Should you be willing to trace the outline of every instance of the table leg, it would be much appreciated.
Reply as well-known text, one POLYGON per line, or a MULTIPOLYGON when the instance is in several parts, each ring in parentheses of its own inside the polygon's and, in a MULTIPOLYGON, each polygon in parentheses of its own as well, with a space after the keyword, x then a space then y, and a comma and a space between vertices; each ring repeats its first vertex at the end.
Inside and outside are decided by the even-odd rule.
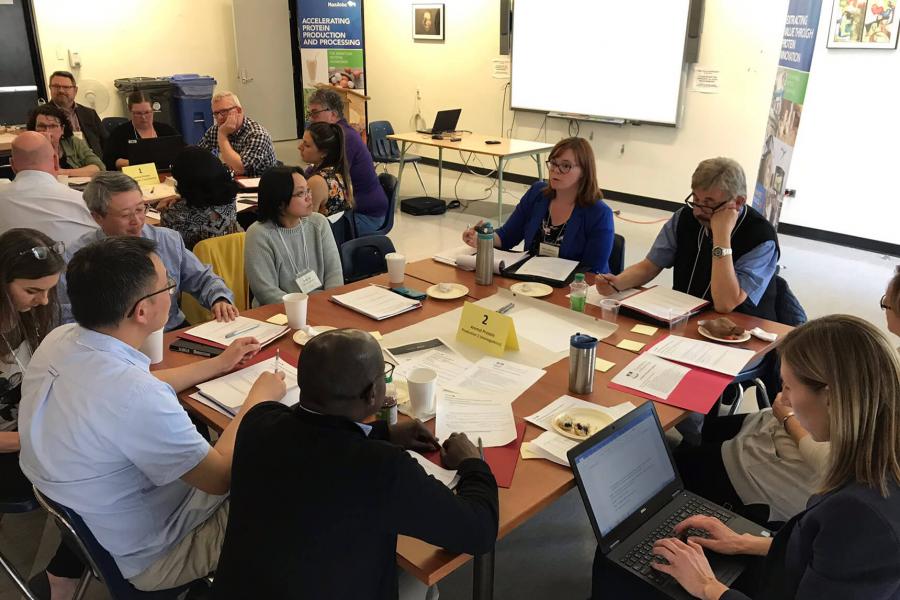
POLYGON ((437 195, 438 200, 442 200, 442 152, 443 148, 439 146, 438 148, 439 156, 439 162, 438 185, 438 197, 437 195))
POLYGON ((498 170, 497 174, 498 178, 498 219, 496 227, 500 227, 502 223, 503 203, 503 180, 504 158, 500 157, 498 160, 498 170))
POLYGON ((532 156, 536 162, 537 166, 538 179, 539 181, 543 180, 541 156, 538 152, 532 156))
POLYGON ((495 551, 492 549, 489 553, 475 555, 473 561, 473 600, 493 600, 493 590, 495 551))
POLYGON ((407 141, 403 141, 401 145, 401 150, 399 160, 399 169, 397 179, 397 196, 399 199, 399 193, 401 181, 405 163, 405 156, 407 152, 409 145, 407 141))

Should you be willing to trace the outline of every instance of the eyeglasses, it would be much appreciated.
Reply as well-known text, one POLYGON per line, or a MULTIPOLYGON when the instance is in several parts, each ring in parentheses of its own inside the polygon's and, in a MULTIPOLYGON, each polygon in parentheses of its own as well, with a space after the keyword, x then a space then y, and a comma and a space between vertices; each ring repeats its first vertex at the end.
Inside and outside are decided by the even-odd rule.
POLYGON ((148 111, 131 111, 131 115, 133 116, 140 117, 145 117, 153 114, 152 110, 148 111))
POLYGON ((147 203, 143 203, 139 205, 133 210, 126 212, 121 213, 117 216, 123 220, 140 219, 141 216, 145 216, 150 208, 147 203))
POLYGON ((50 123, 41 123, 35 124, 35 131, 44 131, 60 129, 62 127, 60 123, 56 122, 50 123))
POLYGON ((213 111, 213 116, 218 118, 227 115, 231 111, 237 108, 237 106, 232 106, 227 108, 221 109, 217 111, 213 111))
POLYGON ((126 318, 130 318, 134 313, 139 303, 156 295, 166 292, 174 296, 177 283, 172 277, 167 275, 167 286, 164 288, 143 296, 136 301, 129 312, 126 314, 126 318))
POLYGON ((309 116, 312 117, 321 113, 326 112, 328 112, 332 109, 325 108, 321 108, 323 109, 316 110, 312 110, 309 112, 309 116))
POLYGON ((887 304, 887 294, 886 294, 882 296, 882 297, 879 304, 880 308, 884 310, 892 310, 891 306, 887 304))
POLYGON ((292 193, 291 197, 294 198, 302 198, 311 195, 311 191, 308 187, 305 190, 297 192, 292 193))
POLYGON ((45 260, 49 258, 51 251, 60 257, 65 251, 65 245, 62 241, 58 241, 48 246, 39 246, 28 249, 19 253, 19 257, 30 253, 38 260, 45 260))
POLYGON ((733 200, 731 198, 712 207, 701 204, 695 201, 691 201, 691 197, 696 197, 692 191, 684 200, 684 202, 688 207, 710 213, 714 213, 733 200))
POLYGON ((549 172, 555 170, 562 174, 566 174, 570 172, 574 167, 579 166, 572 163, 566 162, 558 162, 554 160, 549 160, 545 162, 549 172))
POLYGON ((389 362, 385 361, 385 365, 384 376, 386 378, 391 377, 392 379, 396 365, 393 364, 389 362))
POLYGON ((52 84, 49 86, 51 90, 62 91, 66 91, 74 89, 77 86, 71 85, 66 85, 52 84))

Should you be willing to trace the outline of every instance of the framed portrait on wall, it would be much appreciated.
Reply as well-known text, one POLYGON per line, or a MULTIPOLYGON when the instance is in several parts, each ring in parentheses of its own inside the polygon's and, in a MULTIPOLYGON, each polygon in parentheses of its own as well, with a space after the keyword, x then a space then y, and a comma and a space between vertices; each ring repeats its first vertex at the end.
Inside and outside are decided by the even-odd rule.
POLYGON ((898 31, 897 0, 834 0, 827 42, 827 48, 897 49, 898 45, 898 31))
POLYGON ((444 17, 445 11, 443 2, 435 4, 412 4, 412 23, 413 39, 418 40, 444 40, 444 17))

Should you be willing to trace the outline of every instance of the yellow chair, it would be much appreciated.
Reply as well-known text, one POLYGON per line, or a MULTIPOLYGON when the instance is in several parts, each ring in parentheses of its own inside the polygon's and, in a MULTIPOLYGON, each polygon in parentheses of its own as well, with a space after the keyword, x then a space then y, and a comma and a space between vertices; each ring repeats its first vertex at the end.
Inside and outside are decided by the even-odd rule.
MULTIPOLYGON (((242 312, 249 308, 249 285, 245 274, 244 261, 245 233, 241 232, 207 239, 196 244, 193 251, 201 262, 211 265, 214 272, 222 278, 227 286, 234 293, 234 305, 242 312)), ((195 324, 206 322, 212 318, 210 312, 199 304, 191 295, 184 293, 181 297, 181 308, 188 322, 195 324)))

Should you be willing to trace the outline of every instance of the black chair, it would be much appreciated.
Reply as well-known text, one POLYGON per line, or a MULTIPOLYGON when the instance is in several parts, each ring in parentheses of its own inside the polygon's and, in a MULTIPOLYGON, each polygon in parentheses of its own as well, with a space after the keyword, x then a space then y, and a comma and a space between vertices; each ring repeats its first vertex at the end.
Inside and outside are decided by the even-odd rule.
MULTIPOLYGON (((375 163, 387 164, 400 162, 400 150, 396 141, 388 139, 387 136, 395 133, 390 121, 374 121, 369 124, 369 149, 375 163)), ((422 157, 407 153, 404 158, 404 164, 409 163, 413 165, 426 196, 427 190, 417 166, 422 157)))
POLYGON ((776 320, 781 323, 795 327, 804 324, 808 319, 807 315, 799 301, 790 288, 786 280, 779 275, 775 275, 776 293, 775 302, 776 320))
MULTIPOLYGON (((35 497, 32 495, 26 498, 4 499, 0 500, 0 519, 7 514, 20 514, 30 512, 38 509, 39 505, 35 497)), ((24 579, 15 568, 6 556, 0 550, 0 566, 6 573, 12 581, 19 593, 28 600, 37 600, 37 596, 31 590, 24 579)))
POLYGON ((619 275, 624 269, 624 257, 625 241, 624 237, 618 234, 614 234, 614 241, 608 261, 611 275, 619 275))
POLYGON ((344 243, 357 237, 357 233, 353 210, 345 210, 343 214, 340 218, 333 222, 329 219, 332 231, 337 247, 340 248, 344 243))
POLYGON ((125 117, 106 117, 101 120, 101 124, 107 134, 110 135, 118 126, 128 122, 130 120, 125 117))
POLYGON ((186 590, 209 586, 206 579, 198 580, 172 589, 149 592, 139 591, 127 580, 122 575, 112 556, 101 546, 79 515, 74 511, 50 499, 35 488, 34 492, 38 502, 44 507, 57 524, 64 539, 73 544, 72 548, 77 548, 88 567, 79 584, 74 600, 80 600, 87 588, 87 584, 92 577, 102 582, 106 587, 112 600, 176 600, 186 590))
POLYGON ((378 176, 379 182, 384 190, 388 200, 387 210, 384 222, 380 228, 370 233, 363 234, 363 237, 375 235, 387 235, 393 227, 398 193, 398 178, 389 173, 383 173, 378 176))
POLYGON ((395 247, 389 238, 385 236, 365 236, 348 241, 341 245, 340 253, 345 283, 349 283, 387 272, 385 255, 395 251, 395 247))

